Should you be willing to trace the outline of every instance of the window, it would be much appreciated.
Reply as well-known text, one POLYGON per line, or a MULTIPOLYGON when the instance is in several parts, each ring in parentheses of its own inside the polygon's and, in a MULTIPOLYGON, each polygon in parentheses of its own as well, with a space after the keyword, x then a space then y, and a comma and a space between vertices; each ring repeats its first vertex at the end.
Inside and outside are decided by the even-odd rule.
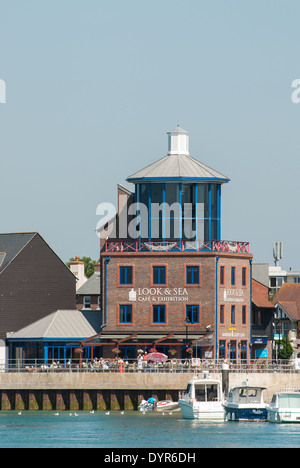
POLYGON ((235 286, 236 284, 236 269, 235 267, 231 267, 231 286, 235 286))
POLYGON ((119 323, 132 323, 132 305, 120 305, 119 308, 119 323))
POLYGON ((186 308, 186 323, 199 323, 199 305, 187 305, 186 308))
POLYGON ((220 305, 220 324, 224 324, 225 322, 225 307, 224 305, 220 305))
POLYGON ((186 284, 189 285, 199 285, 199 266, 186 266, 186 284))
POLYGON ((91 297, 89 296, 84 296, 84 298, 83 305, 84 309, 90 309, 91 307, 91 297))
POLYGON ((165 323, 166 321, 165 305, 154 305, 152 311, 153 311, 153 315, 152 319, 153 323, 165 323))
POLYGON ((235 311, 236 311, 235 307, 236 307, 235 305, 231 305, 231 324, 234 325, 235 323, 235 311))
POLYGON ((220 285, 223 286, 225 285, 225 266, 220 266, 220 285))
POLYGON ((242 307, 242 324, 245 325, 246 325, 247 316, 246 311, 247 308, 244 304, 242 307))
POLYGON ((246 276, 247 271, 246 267, 243 267, 242 270, 242 286, 245 287, 246 287, 247 283, 247 274, 246 276))
POLYGON ((162 285, 166 284, 166 267, 164 266, 154 266, 153 269, 153 284, 156 285, 162 285))
POLYGON ((119 284, 122 285, 132 285, 133 283, 133 274, 132 270, 133 270, 132 266, 120 266, 119 269, 119 284))

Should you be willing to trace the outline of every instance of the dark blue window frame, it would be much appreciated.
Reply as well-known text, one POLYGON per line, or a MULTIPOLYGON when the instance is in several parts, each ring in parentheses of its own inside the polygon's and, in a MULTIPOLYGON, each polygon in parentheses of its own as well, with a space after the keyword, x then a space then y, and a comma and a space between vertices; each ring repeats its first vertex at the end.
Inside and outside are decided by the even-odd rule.
POLYGON ((246 305, 243 305, 242 308, 242 325, 246 325, 247 321, 247 309, 246 305))
POLYGON ((199 305, 186 305, 186 323, 190 323, 194 324, 195 323, 199 323, 199 305))
POLYGON ((225 307, 222 303, 222 305, 220 305, 220 324, 224 324, 225 322, 225 307))
POLYGON ((156 324, 157 323, 166 323, 166 309, 165 305, 153 305, 152 308, 152 322, 156 324))
POLYGON ((119 284, 122 285, 132 285, 133 283, 133 271, 132 266, 120 266, 119 269, 119 284))
POLYGON ((186 266, 186 284, 189 285, 195 285, 199 284, 200 278, 200 273, 199 266, 186 266))
POLYGON ((153 266, 153 285, 165 285, 166 283, 166 267, 164 266, 153 266))
POLYGON ((225 266, 220 266, 220 285, 223 286, 225 285, 225 266))
POLYGON ((234 286, 236 285, 236 267, 231 267, 231 285, 234 286))
POLYGON ((231 324, 234 325, 235 325, 236 321, 236 307, 235 305, 231 305, 231 324))
POLYGON ((120 305, 119 308, 119 323, 132 323, 132 305, 128 304, 129 305, 124 304, 126 305, 120 305))

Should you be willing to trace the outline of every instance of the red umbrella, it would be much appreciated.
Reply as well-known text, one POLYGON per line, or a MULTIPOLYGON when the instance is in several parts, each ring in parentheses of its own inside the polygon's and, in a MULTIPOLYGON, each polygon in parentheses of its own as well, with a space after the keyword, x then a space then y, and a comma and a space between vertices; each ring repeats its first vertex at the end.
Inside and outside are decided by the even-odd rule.
POLYGON ((166 362, 168 360, 168 356, 165 355, 165 354, 157 352, 154 352, 147 355, 147 360, 157 362, 166 362))

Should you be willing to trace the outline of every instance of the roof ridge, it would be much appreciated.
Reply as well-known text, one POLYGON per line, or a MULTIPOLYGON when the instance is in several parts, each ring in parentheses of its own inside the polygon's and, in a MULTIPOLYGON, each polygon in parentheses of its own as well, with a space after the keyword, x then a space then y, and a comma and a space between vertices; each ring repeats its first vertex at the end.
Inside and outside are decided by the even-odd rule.
POLYGON ((44 336, 46 336, 48 331, 51 327, 55 320, 57 316, 60 311, 60 309, 58 310, 53 312, 53 317, 50 323, 46 329, 44 333, 44 336))

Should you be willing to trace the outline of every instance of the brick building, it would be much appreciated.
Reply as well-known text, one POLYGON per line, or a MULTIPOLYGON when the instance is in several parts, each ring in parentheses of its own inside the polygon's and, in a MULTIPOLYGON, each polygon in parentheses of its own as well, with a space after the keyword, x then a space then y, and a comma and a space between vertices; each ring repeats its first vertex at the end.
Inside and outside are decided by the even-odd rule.
POLYGON ((154 348, 176 358, 195 357, 206 359, 213 358, 239 360, 249 359, 251 350, 251 281, 252 259, 247 242, 221 241, 221 186, 229 182, 228 178, 189 155, 189 133, 179 127, 168 134, 169 142, 168 155, 127 178, 127 182, 134 184, 133 192, 118 185, 118 214, 103 226, 101 232, 101 289, 102 331, 95 341, 91 340, 90 345, 97 344, 102 347, 103 356, 112 356, 112 348, 118 348, 124 358, 136 357, 139 348, 148 350, 154 348))

